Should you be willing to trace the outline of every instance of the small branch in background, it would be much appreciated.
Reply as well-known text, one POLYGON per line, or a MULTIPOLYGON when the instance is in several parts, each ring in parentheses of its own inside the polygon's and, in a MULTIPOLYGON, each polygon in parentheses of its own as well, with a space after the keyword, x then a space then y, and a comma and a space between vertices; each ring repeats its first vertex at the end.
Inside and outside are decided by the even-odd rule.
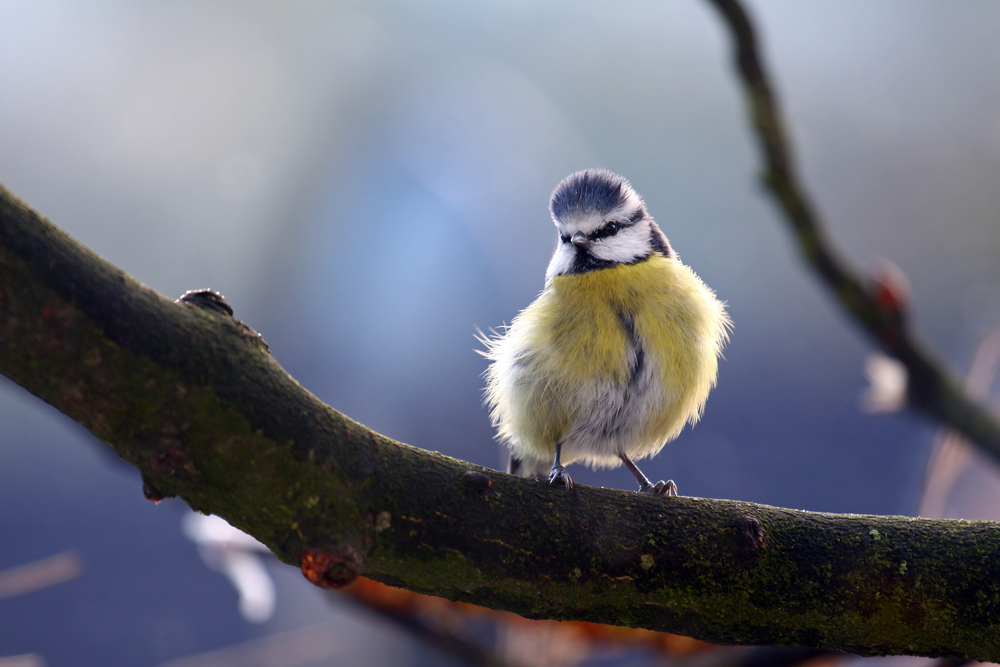
POLYGON ((983 664, 973 660, 954 658, 946 658, 948 659, 943 659, 936 662, 934 667, 963 667, 974 664, 983 664))
POLYGON ((0 667, 45 667, 46 663, 44 659, 41 655, 32 653, 33 654, 25 654, 14 656, 0 657, 0 667))
POLYGON ((446 654, 464 664, 487 667, 517 667, 517 663, 509 662, 498 654, 464 635, 461 630, 475 614, 467 611, 464 607, 472 607, 428 596, 418 596, 428 600, 440 611, 446 607, 453 611, 446 623, 440 618, 431 618, 420 612, 420 605, 413 605, 409 592, 391 588, 370 580, 359 578, 345 591, 329 591, 331 598, 341 599, 345 598, 405 630, 417 640, 446 654), (393 595, 391 591, 398 591, 404 595, 393 595))
POLYGON ((696 667, 795 667, 808 664, 814 667, 839 663, 846 657, 853 657, 841 652, 821 649, 776 647, 750 647, 725 650, 717 652, 708 661, 700 660, 680 663, 685 666, 696 667))
MULTIPOLYGON (((948 497, 955 483, 972 458, 972 452, 966 439, 952 430, 942 429, 937 436, 925 474, 917 514, 924 517, 942 517, 948 497)), ((996 327, 982 338, 977 345, 963 381, 963 386, 968 395, 978 400, 986 399, 994 382, 1000 362, 1000 327, 996 327)))
POLYGON ((538 665, 569 667, 608 651, 647 650, 675 659, 728 651, 717 646, 683 636, 667 633, 587 622, 531 620, 509 612, 499 611, 388 586, 360 576, 353 584, 339 593, 416 632, 417 636, 462 659, 478 664, 513 664, 531 667, 538 665), (495 625, 498 633, 498 652, 494 654, 487 651, 484 656, 495 662, 475 661, 477 651, 485 651, 462 634, 463 626, 476 619, 495 625), (457 639, 458 643, 450 647, 438 641, 443 638, 457 639))
POLYGON ((910 328, 907 313, 907 288, 901 272, 887 263, 870 279, 864 279, 844 260, 827 237, 820 217, 799 180, 779 108, 760 54, 753 25, 739 0, 709 0, 719 11, 732 35, 736 67, 742 81, 753 126, 764 157, 763 179, 790 226, 803 257, 853 319, 865 329, 886 352, 906 366, 908 379, 907 393, 909 406, 947 425, 979 446, 995 461, 1000 462, 1000 424, 996 417, 965 394, 943 366, 919 341, 910 328))
POLYGON ((83 563, 81 558, 76 552, 68 551, 43 559, 5 570, 0 571, 0 599, 8 598, 32 592, 74 579, 83 573, 83 563))
POLYGON ((648 651, 671 660, 676 667, 792 667, 825 659, 830 663, 840 662, 847 654, 827 649, 771 647, 722 647, 674 634, 577 621, 530 620, 514 614, 493 610, 391 587, 360 576, 351 586, 333 595, 346 596, 383 617, 400 624, 421 640, 469 664, 496 665, 521 665, 525 667, 574 667, 584 662, 631 650, 648 651), (494 654, 467 637, 468 624, 478 619, 494 624, 498 633, 498 651, 494 654))

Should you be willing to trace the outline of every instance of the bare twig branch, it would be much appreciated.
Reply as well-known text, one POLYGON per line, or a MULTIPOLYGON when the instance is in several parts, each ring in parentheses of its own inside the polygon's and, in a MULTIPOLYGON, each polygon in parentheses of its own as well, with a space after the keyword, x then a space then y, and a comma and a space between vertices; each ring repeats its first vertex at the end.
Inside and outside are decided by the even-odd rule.
POLYGON ((923 345, 909 326, 904 296, 899 285, 893 283, 890 276, 869 285, 840 255, 826 235, 821 219, 799 181, 779 108, 760 54, 752 24, 739 0, 709 0, 720 12, 732 34, 735 63, 743 85, 754 129, 764 157, 763 181, 784 213, 803 257, 848 313, 887 353, 901 361, 908 369, 908 400, 911 407, 948 425, 974 442, 996 461, 1000 463, 1000 425, 995 416, 967 396, 943 366, 923 345))
POLYGON ((72 551, 68 551, 40 560, 5 570, 0 571, 0 599, 16 596, 32 592, 74 579, 82 574, 84 568, 80 555, 72 551))
POLYGON ((415 614, 385 606, 376 605, 360 597, 348 596, 349 600, 358 606, 397 625, 410 634, 417 640, 450 656, 458 662, 479 667, 517 667, 512 663, 507 661, 491 650, 473 641, 450 629, 439 627, 415 614))
MULTIPOLYGON (((918 515, 926 517, 940 517, 944 515, 945 506, 954 484, 972 459, 972 451, 966 439, 949 429, 942 429, 936 436, 930 459, 925 470, 923 483, 918 505, 918 515)), ((996 377, 997 369, 1000 364, 1000 327, 996 327, 982 338, 977 345, 962 383, 965 390, 971 397, 981 400, 987 397, 996 377)))

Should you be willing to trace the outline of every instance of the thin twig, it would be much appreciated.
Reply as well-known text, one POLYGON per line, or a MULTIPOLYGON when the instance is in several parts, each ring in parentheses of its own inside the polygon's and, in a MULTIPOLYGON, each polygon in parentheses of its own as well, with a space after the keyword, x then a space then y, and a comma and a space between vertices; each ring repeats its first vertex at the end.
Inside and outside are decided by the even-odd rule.
POLYGON ((926 349, 909 326, 903 290, 890 279, 867 281, 843 258, 826 236, 820 217, 799 181, 778 105, 760 54, 752 24, 739 0, 709 0, 720 12, 732 34, 736 67, 742 81, 757 138, 764 155, 763 182, 771 192, 791 227, 803 257, 850 315, 863 327, 888 354, 902 362, 908 370, 908 402, 911 407, 946 424, 965 435, 996 461, 1000 463, 1000 425, 995 416, 967 396, 944 366, 926 349))
MULTIPOLYGON (((924 476, 923 484, 918 504, 918 515, 925 517, 943 517, 945 506, 954 484, 972 459, 972 451, 965 438, 946 428, 939 431, 924 476)), ((969 395, 979 400, 986 399, 995 380, 1000 359, 1000 325, 982 338, 977 345, 963 381, 963 387, 969 395)))
POLYGON ((727 659, 716 663, 711 663, 711 667, 796 667, 821 658, 835 659, 847 657, 847 654, 836 651, 808 648, 772 647, 755 647, 741 650, 736 648, 727 659))
POLYGON ((415 613, 385 605, 376 604, 372 601, 361 596, 330 592, 330 599, 341 600, 345 599, 391 622, 408 632, 417 640, 446 654, 464 664, 475 665, 479 667, 517 667, 491 650, 455 632, 438 626, 425 620, 415 613))

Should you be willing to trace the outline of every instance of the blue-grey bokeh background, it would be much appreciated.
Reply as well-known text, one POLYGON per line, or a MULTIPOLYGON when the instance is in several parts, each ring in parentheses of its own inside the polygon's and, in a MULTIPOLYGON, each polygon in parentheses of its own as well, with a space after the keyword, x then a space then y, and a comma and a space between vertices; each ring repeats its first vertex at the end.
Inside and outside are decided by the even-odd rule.
MULTIPOLYGON (((727 303, 736 327, 704 420, 644 467, 651 478, 673 477, 684 493, 832 512, 913 513, 933 428, 908 416, 865 417, 856 406, 869 346, 803 269, 779 218, 756 182, 757 158, 720 22, 703 2, 208 2, 133 3, 0 0, 0 181, 95 251, 165 295, 208 286, 223 291, 239 316, 263 334, 277 360, 322 400, 392 437, 492 467, 503 465, 480 399, 484 361, 475 352, 474 332, 507 322, 539 292, 555 236, 545 208, 551 187, 572 170, 601 165, 628 176, 682 256, 727 303)), ((1000 320, 1000 5, 990 2, 753 2, 804 177, 841 248, 862 268, 888 256, 912 281, 914 319, 926 339, 953 368, 962 369, 979 334, 1000 320)), ((337 664, 434 662, 390 628, 321 602, 293 569, 271 563, 279 584, 279 613, 264 626, 249 626, 236 613, 235 594, 223 578, 205 567, 180 531, 181 504, 143 501, 137 474, 82 429, 6 380, 0 380, 0 570, 72 548, 82 555, 87 569, 76 581, 0 602, 0 656, 35 652, 52 665, 149 665, 333 617, 345 644, 337 664)), ((632 488, 627 472, 572 470, 579 483, 632 488)))

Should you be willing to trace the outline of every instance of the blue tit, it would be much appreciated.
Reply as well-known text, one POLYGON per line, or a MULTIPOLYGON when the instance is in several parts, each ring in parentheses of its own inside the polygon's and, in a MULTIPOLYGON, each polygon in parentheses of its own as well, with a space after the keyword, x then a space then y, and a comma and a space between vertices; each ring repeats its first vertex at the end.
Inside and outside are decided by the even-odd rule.
POLYGON ((651 483, 633 461, 656 454, 688 424, 697 422, 717 378, 718 362, 731 325, 724 306, 691 268, 683 264, 627 179, 603 169, 590 169, 571 174, 556 187, 550 198, 550 210, 559 240, 547 270, 544 291, 499 334, 481 338, 488 360, 485 395, 499 439, 510 447, 512 473, 537 474, 553 461, 548 482, 573 487, 563 464, 579 461, 594 467, 627 466, 644 492, 676 496, 674 481, 651 483))

